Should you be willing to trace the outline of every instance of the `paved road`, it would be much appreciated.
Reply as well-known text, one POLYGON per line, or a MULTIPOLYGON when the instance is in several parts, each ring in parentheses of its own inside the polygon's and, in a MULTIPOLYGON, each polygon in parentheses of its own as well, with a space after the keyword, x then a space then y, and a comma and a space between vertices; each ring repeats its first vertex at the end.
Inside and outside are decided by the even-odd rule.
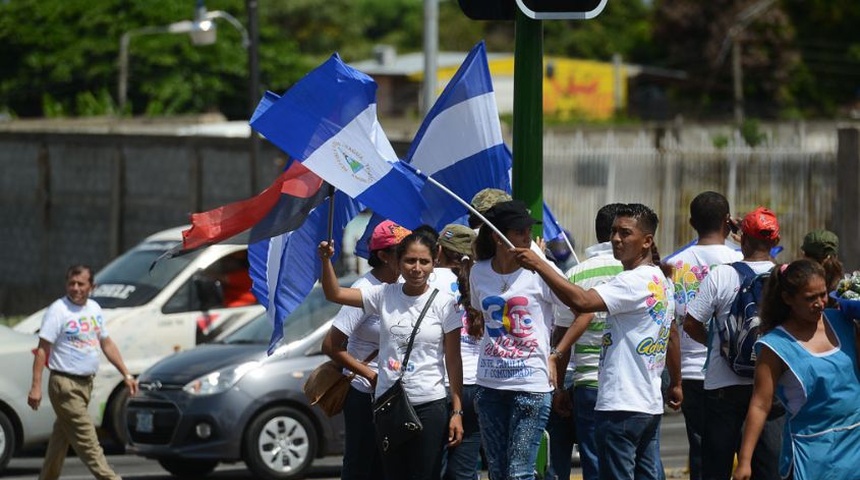
MULTIPOLYGON (((665 415, 662 426, 661 447, 662 458, 670 479, 687 479, 684 469, 686 465, 687 446, 683 419, 680 414, 665 415)), ((130 455, 114 455, 109 457, 109 462, 125 480, 175 480, 168 474, 154 461, 130 455)), ((37 478, 42 458, 30 456, 12 459, 4 476, 3 480, 30 480, 37 478)), ((316 461, 307 478, 311 479, 336 480, 340 477, 341 457, 327 457, 316 461)), ((220 465, 212 475, 205 478, 215 480, 253 480, 254 478, 242 463, 230 465, 220 465)), ((72 456, 67 459, 62 478, 64 480, 88 480, 92 477, 81 462, 76 457, 72 456)), ((579 479, 579 469, 575 469, 571 479, 579 479)))

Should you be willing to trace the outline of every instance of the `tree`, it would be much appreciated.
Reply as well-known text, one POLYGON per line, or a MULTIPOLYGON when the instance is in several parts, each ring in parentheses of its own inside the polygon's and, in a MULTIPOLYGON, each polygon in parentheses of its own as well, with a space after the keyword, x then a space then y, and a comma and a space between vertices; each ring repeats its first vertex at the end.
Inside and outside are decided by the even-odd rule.
MULTIPOLYGON (((685 90, 718 112, 728 113, 731 109, 732 89, 731 69, 724 48, 730 28, 735 24, 738 14, 759 0, 714 0, 705 2, 694 0, 658 0, 655 5, 654 22, 654 41, 664 52, 664 66, 685 71, 690 76, 685 90)), ((800 67, 799 56, 793 44, 794 30, 791 20, 780 5, 776 3, 750 23, 738 37, 741 45, 745 103, 748 111, 757 116, 776 116, 780 111, 793 107, 793 98, 790 87, 792 74, 800 67)))
POLYGON ((860 101, 860 32, 857 27, 860 22, 860 3, 854 2, 823 0, 785 0, 784 7, 796 28, 796 44, 800 54, 802 66, 792 80, 791 86, 800 109, 807 114, 832 116, 837 114, 840 107, 852 107, 860 101))

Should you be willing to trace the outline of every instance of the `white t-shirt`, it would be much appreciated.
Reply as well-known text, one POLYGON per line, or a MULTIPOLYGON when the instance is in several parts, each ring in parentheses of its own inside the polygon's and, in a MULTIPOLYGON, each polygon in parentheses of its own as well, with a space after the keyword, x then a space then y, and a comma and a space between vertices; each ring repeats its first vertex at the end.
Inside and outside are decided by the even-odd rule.
MULTIPOLYGON (((360 308, 348 306, 343 306, 333 320, 332 326, 336 328, 348 337, 347 352, 353 357, 360 361, 364 361, 373 351, 379 349, 379 316, 367 314, 360 308)), ((367 286, 379 285, 383 283, 371 273, 367 272, 352 284, 351 288, 361 288, 367 286)), ((357 374, 350 383, 355 389, 367 393, 372 393, 372 387, 369 380, 357 374)), ((377 370, 377 356, 368 362, 368 367, 372 370, 377 370)), ((344 368, 343 372, 347 375, 351 374, 350 370, 344 368)))
MULTIPOLYGON (((468 326, 465 311, 460 304, 460 300, 459 279, 450 268, 436 267, 428 283, 433 288, 438 288, 441 294, 447 291, 453 295, 457 302, 457 308, 461 317, 461 356, 463 385, 472 385, 476 384, 476 376, 478 359, 479 345, 480 340, 469 336, 468 333, 468 326)), ((446 375, 445 381, 445 385, 448 386, 448 380, 446 375)))
MULTIPOLYGON (((593 318, 581 336, 573 346, 570 363, 574 368, 574 385, 598 388, 598 376, 599 360, 602 349, 602 339, 606 324, 607 312, 595 312, 593 318)), ((610 242, 604 242, 588 247, 585 252, 587 257, 584 261, 568 270, 565 274, 569 281, 587 290, 597 285, 604 283, 623 270, 622 263, 614 258, 610 242)), ((562 324, 562 320, 567 318, 563 315, 556 318, 556 325, 563 327, 571 327, 573 318, 562 324)))
MULTIPOLYGON (((699 288, 699 293, 687 306, 686 312, 699 322, 711 327, 708 332, 709 341, 707 366, 705 371, 704 388, 708 391, 728 386, 741 385, 749 385, 753 383, 753 379, 739 376, 732 371, 727 361, 721 356, 719 335, 713 329, 711 320, 716 311, 716 318, 720 321, 724 321, 728 316, 733 302, 740 287, 740 277, 734 268, 730 265, 723 265, 713 268, 699 288)), ((763 273, 773 268, 774 264, 768 260, 757 262, 746 262, 756 274, 763 273)))
POLYGON ((477 374, 477 385, 495 389, 543 393, 551 391, 548 374, 548 358, 550 347, 550 331, 553 321, 553 310, 555 306, 567 308, 554 294, 538 274, 521 268, 509 274, 504 275, 493 272, 490 259, 476 263, 470 272, 471 306, 483 313, 485 327, 485 333, 481 340, 477 374))
POLYGON ((455 299, 459 300, 459 283, 458 278, 451 269, 442 267, 435 267, 428 280, 428 284, 432 290, 432 288, 437 288, 442 293, 446 293, 455 297, 455 299))
POLYGON ((707 347, 693 340, 682 328, 683 322, 687 309, 687 304, 696 297, 701 284, 712 268, 716 266, 742 260, 743 254, 723 244, 717 245, 694 245, 680 251, 665 259, 664 262, 674 268, 672 281, 674 285, 676 306, 676 326, 679 330, 681 355, 681 371, 683 379, 704 380, 704 373, 703 369, 707 358, 707 347))
POLYGON ((661 389, 661 375, 664 369, 670 331, 674 317, 674 301, 671 283, 666 278, 658 266, 642 265, 632 270, 625 270, 606 282, 593 288, 605 302, 608 311, 599 368, 599 384, 596 410, 638 412, 656 415, 664 413, 661 389))
POLYGON ((49 370, 84 376, 93 375, 98 371, 101 351, 100 341, 108 336, 100 306, 93 299, 88 299, 85 306, 76 305, 65 296, 51 304, 45 313, 40 329, 39 336, 52 344, 48 364, 49 370))
MULTIPOLYGON (((413 297, 403 293, 403 283, 361 287, 364 309, 366 313, 379 315, 380 325, 378 376, 375 395, 382 395, 401 375, 401 364, 414 326, 433 289, 429 288, 421 296, 413 297)), ((410 400, 416 405, 447 397, 444 385, 444 334, 460 328, 462 323, 454 297, 446 293, 439 292, 427 312, 417 332, 406 370, 402 375, 404 388, 410 400)))

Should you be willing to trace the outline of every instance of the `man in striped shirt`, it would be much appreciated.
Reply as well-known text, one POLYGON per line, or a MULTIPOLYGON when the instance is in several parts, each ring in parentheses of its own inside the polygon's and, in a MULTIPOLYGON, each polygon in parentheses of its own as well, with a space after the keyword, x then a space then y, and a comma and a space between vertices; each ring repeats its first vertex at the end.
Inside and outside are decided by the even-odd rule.
MULTIPOLYGON (((573 350, 574 377, 573 394, 576 430, 579 447, 582 471, 584 480, 595 480, 599 477, 594 414, 597 397, 598 379, 598 366, 607 311, 577 315, 567 326, 560 322, 569 316, 556 316, 556 326, 553 336, 553 345, 557 344, 569 328, 576 332, 573 350)), ((587 258, 581 263, 571 268, 566 274, 570 282, 588 290, 607 281, 622 271, 623 267, 620 261, 615 259, 610 241, 611 229, 619 204, 609 204, 599 209, 595 221, 595 227, 598 243, 589 247, 585 251, 587 258)), ((564 372, 570 360, 571 354, 569 349, 559 357, 556 372, 564 372)), ((557 395, 567 395, 566 391, 557 389, 557 395)), ((558 478, 567 478, 563 474, 558 478)))

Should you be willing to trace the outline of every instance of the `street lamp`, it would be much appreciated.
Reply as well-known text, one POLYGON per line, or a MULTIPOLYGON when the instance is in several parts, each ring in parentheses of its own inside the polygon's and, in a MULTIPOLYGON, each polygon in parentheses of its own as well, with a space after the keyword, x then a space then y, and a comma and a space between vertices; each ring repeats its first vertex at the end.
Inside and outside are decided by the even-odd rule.
POLYGON ((202 0, 198 0, 195 9, 194 20, 186 20, 163 26, 149 26, 131 30, 126 32, 121 36, 118 62, 119 68, 117 92, 119 111, 123 113, 127 100, 127 92, 129 61, 129 56, 128 52, 131 38, 137 36, 160 34, 189 34, 192 42, 195 46, 212 45, 216 40, 217 30, 214 20, 219 19, 225 20, 238 30, 242 37, 242 47, 249 51, 251 44, 248 32, 238 20, 227 12, 219 11, 208 12, 202 0))

